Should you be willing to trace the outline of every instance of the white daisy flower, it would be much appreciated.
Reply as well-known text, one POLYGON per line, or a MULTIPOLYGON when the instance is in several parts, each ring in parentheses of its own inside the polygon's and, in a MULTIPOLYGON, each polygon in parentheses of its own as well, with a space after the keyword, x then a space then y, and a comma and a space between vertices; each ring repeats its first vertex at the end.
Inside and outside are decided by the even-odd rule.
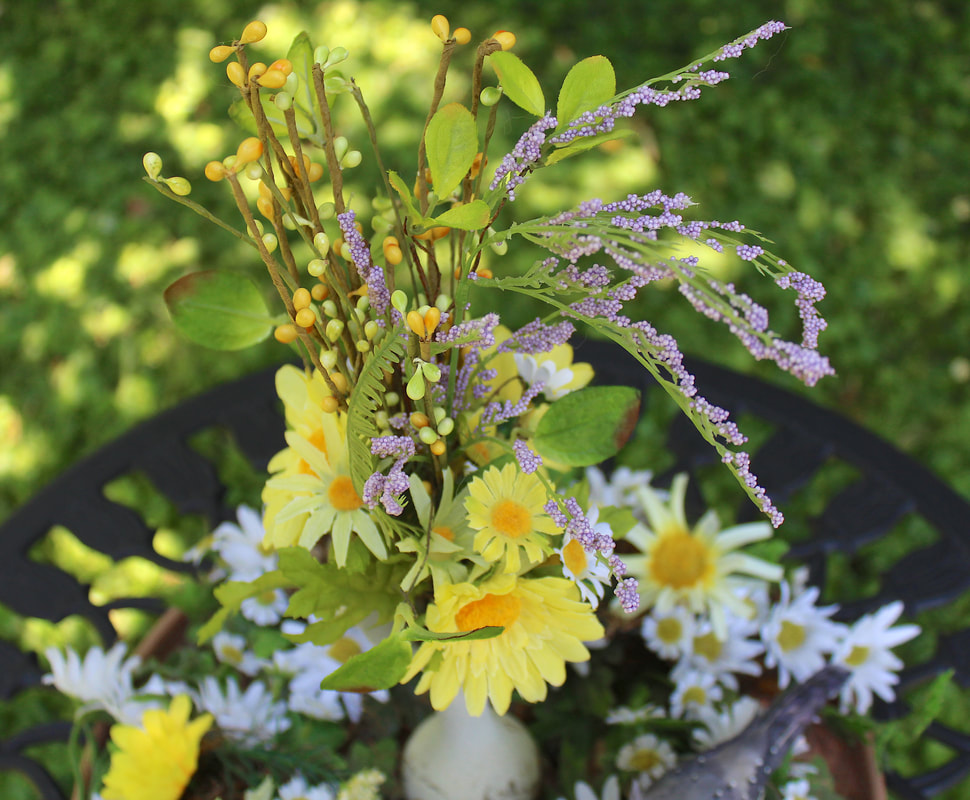
POLYGON ((380 800, 380 787, 388 780, 384 773, 376 769, 366 769, 358 772, 342 785, 336 800, 380 800))
MULTIPOLYGON (((619 778, 615 774, 609 776, 604 783, 603 788, 602 795, 598 795, 590 785, 582 781, 577 782, 574 787, 574 796, 575 800, 620 800, 620 791, 619 778)), ((565 800, 565 798, 559 798, 559 800, 565 800)))
POLYGON ((920 633, 920 627, 913 624, 891 627, 903 612, 903 602, 897 601, 882 608, 874 614, 867 614, 854 623, 832 656, 832 663, 838 664, 850 670, 850 674, 840 693, 840 707, 843 713, 854 707, 857 713, 865 714, 872 704, 874 693, 888 703, 896 697, 892 688, 900 680, 894 672, 902 667, 904 663, 889 649, 912 639, 920 633))
POLYGON ((714 703, 722 699, 724 691, 712 673, 701 670, 687 668, 671 671, 671 677, 675 682, 675 688, 670 698, 670 715, 674 718, 683 718, 696 719, 703 708, 712 708, 714 703))
POLYGON ((639 736, 619 750, 616 759, 617 766, 620 770, 639 772, 637 779, 641 789, 645 789, 676 764, 677 756, 670 745, 653 734, 648 733, 639 736))
MULTIPOLYGON (((597 466, 586 467, 585 474, 589 487, 589 504, 601 507, 608 506, 633 509, 635 515, 639 512, 642 522, 646 521, 636 497, 636 491, 649 485, 654 473, 648 470, 632 470, 628 467, 620 467, 613 471, 608 478, 597 466)), ((668 492, 660 490, 653 490, 665 500, 668 492)))
POLYGON ((251 651, 246 648, 246 642, 243 636, 222 631, 214 636, 212 642, 212 647, 216 657, 220 662, 228 664, 244 674, 252 678, 270 662, 259 658, 251 651))
POLYGON ((640 632, 648 648, 662 658, 670 660, 678 660, 691 654, 696 626, 696 617, 683 606, 676 606, 666 613, 661 613, 655 608, 645 615, 641 624, 640 632))
POLYGON ((637 708, 632 708, 621 706, 610 710, 607 714, 605 720, 606 724, 611 725, 627 725, 636 724, 651 719, 662 718, 666 718, 666 712, 660 707, 649 703, 637 708))
POLYGON ((246 598, 240 605, 240 612, 243 617, 260 626, 275 626, 280 622, 289 604, 288 595, 282 589, 267 590, 258 596, 246 598))
MULTIPOLYGON (((562 545, 554 551, 560 559, 564 576, 572 580, 579 588, 581 596, 595 609, 604 595, 605 587, 610 585, 610 569, 609 564, 599 559, 596 553, 587 552, 581 543, 568 530, 563 534, 562 545)), ((599 509, 595 506, 585 514, 591 528, 595 533, 612 537, 612 530, 608 524, 598 522, 599 509)))
POLYGON ((807 780, 802 779, 787 782, 781 787, 782 795, 782 800, 816 800, 815 795, 811 794, 810 784, 807 780))
POLYGON ((264 549, 263 540, 265 533, 261 515, 253 509, 242 505, 236 510, 238 523, 222 522, 212 533, 212 549, 218 554, 228 567, 232 580, 250 581, 277 568, 278 557, 275 551, 264 549))
POLYGON ((207 676, 192 695, 199 709, 212 714, 216 723, 227 737, 249 747, 269 742, 292 725, 286 714, 286 703, 275 701, 266 685, 258 681, 251 683, 243 693, 235 679, 230 677, 227 681, 225 691, 215 677, 207 676))
POLYGON ((519 375, 527 386, 532 386, 538 383, 543 383, 542 393, 550 400, 556 400, 569 392, 568 386, 574 381, 574 371, 569 367, 559 368, 553 359, 538 360, 534 355, 514 353, 514 358, 519 375))
POLYGON ((50 648, 44 651, 52 671, 41 678, 43 683, 53 685, 62 693, 81 701, 83 705, 77 712, 78 716, 93 710, 105 710, 116 719, 127 724, 140 724, 140 712, 133 718, 130 703, 134 694, 131 674, 142 662, 138 656, 125 657, 128 649, 124 643, 118 642, 105 652, 102 648, 95 646, 88 649, 83 658, 70 648, 63 652, 58 648, 50 648))
POLYGON ((737 736, 750 724, 759 713, 761 706, 754 698, 743 696, 727 707, 717 710, 709 706, 699 708, 695 717, 705 726, 693 729, 693 738, 701 750, 708 750, 737 736))
POLYGON ((277 800, 335 800, 335 794, 331 788, 324 783, 313 787, 309 786, 307 782, 300 774, 296 774, 291 780, 279 787, 277 796, 277 800))
POLYGON ((782 567, 738 551, 742 546, 769 538, 774 534, 768 522, 737 525, 721 531, 716 512, 709 511, 692 527, 687 525, 684 503, 688 477, 682 474, 675 477, 671 487, 669 501, 665 502, 649 487, 638 489, 637 496, 649 521, 647 525, 636 525, 624 537, 641 551, 642 555, 623 555, 629 575, 637 579, 643 608, 657 607, 663 614, 680 603, 696 614, 708 614, 718 637, 724 639, 727 635, 727 609, 742 617, 750 616, 750 608, 736 593, 737 587, 745 585, 752 577, 773 582, 782 579, 782 567))
MULTIPOLYGON (((706 620, 699 623, 693 637, 690 654, 685 660, 691 667, 708 673, 727 688, 736 690, 738 686, 736 675, 740 674, 758 676, 762 671, 762 666, 757 659, 765 651, 762 642, 745 638, 740 630, 729 624, 726 637, 722 638, 717 635, 712 622, 706 620)), ((729 617, 726 622, 730 623, 729 617)))
POLYGON ((817 587, 811 587, 793 596, 788 584, 784 580, 781 584, 781 596, 761 630, 761 637, 766 649, 765 665, 770 668, 777 666, 779 687, 786 688, 793 678, 800 683, 823 668, 826 662, 826 655, 832 652, 846 632, 846 627, 829 619, 838 609, 837 605, 815 607, 820 592, 817 587))

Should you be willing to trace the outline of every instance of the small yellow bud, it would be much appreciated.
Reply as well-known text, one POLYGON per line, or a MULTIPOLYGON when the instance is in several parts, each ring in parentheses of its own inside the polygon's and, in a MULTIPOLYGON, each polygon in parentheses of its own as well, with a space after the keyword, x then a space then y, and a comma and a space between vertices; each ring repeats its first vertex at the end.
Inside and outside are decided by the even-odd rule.
POLYGON ((383 241, 382 249, 386 260, 389 265, 394 266, 400 263, 403 259, 403 255, 400 246, 396 237, 392 236, 387 236, 383 241))
POLYGON ((441 316, 441 312, 437 307, 433 307, 424 313, 423 320, 427 335, 430 336, 437 328, 439 324, 441 316))
POLYGON ((469 43, 471 39, 471 34, 470 30, 464 27, 458 27, 453 33, 453 37, 458 45, 465 45, 469 43))
POLYGON ((413 412, 410 416, 410 424, 417 429, 428 427, 430 424, 430 420, 427 415, 421 412, 413 412))
POLYGON ((224 45, 220 45, 212 48, 209 53, 209 58, 212 63, 221 63, 227 59, 234 51, 233 47, 224 45))
POLYGON ((317 283, 311 288, 310 292, 313 299, 318 302, 326 300, 329 295, 329 289, 325 284, 317 283))
POLYGON ((381 329, 377 322, 374 320, 369 320, 364 326, 364 334, 367 340, 372 341, 374 340, 381 329))
POLYGON ((260 86, 271 89, 280 89, 286 84, 286 75, 280 70, 269 69, 256 79, 260 86))
POLYGON ((503 51, 509 50, 516 44, 516 37, 512 32, 501 30, 493 34, 492 38, 500 44, 503 51))
POLYGON ((273 219, 273 204, 271 199, 259 197, 256 202, 257 210, 264 216, 269 219, 273 219))
POLYGON ((317 258, 310 261, 307 266, 307 270, 310 275, 314 277, 320 277, 326 272, 326 262, 322 259, 317 258))
POLYGON ((439 439, 430 445, 430 450, 433 455, 437 456, 441 456, 445 454, 446 450, 446 446, 444 440, 439 439))
POLYGON ((191 190, 191 185, 189 181, 183 177, 173 177, 162 180, 166 183, 173 193, 180 196, 186 196, 190 194, 191 190))
POLYGON ((449 38, 450 26, 448 19, 444 15, 438 14, 431 19, 431 28, 434 34, 443 42, 449 38))
POLYGON ((275 251, 278 245, 278 239, 274 233, 267 233, 261 237, 266 250, 271 253, 275 251))
POLYGON ((276 327, 274 331, 274 338, 279 342, 283 344, 289 344, 296 340, 298 336, 298 332, 296 328, 293 324, 288 323, 276 327))
POLYGON ((331 319, 327 324, 325 330, 327 339, 332 343, 337 341, 343 333, 344 328, 344 324, 341 320, 335 319, 331 319))
POLYGON ((143 157, 143 165, 149 178, 154 181, 158 179, 163 165, 161 157, 156 152, 146 152, 143 157))
POLYGON ((333 413, 337 411, 339 407, 339 401, 335 398, 331 396, 328 396, 323 398, 320 402, 321 409, 326 413, 333 413))
POLYGON ((315 324, 316 316, 310 308, 305 307, 299 309, 296 313, 294 319, 297 325, 304 328, 310 328, 315 324))
POLYGON ((237 61, 232 61, 227 64, 226 71, 228 79, 236 86, 242 88, 246 86, 246 76, 245 71, 241 64, 237 61))
POLYGON ((250 66, 248 72, 248 78, 251 80, 256 79, 268 70, 264 62, 256 62, 250 66))
POLYGON ((423 317, 418 311, 409 311, 406 318, 409 327, 419 338, 424 339, 427 334, 423 317))
POLYGON ((341 393, 346 393, 348 388, 348 382, 346 377, 341 372, 333 372, 331 375, 331 379, 341 393))
POLYGON ((205 167, 204 173, 206 178, 213 182, 217 182, 223 179, 226 175, 226 171, 222 163, 218 161, 210 161, 205 167))
POLYGON ((250 44, 260 41, 266 36, 267 28, 266 24, 261 21, 257 20, 251 22, 246 25, 239 39, 239 44, 250 44))
POLYGON ((363 340, 359 340, 355 342, 355 347, 357 351, 363 353, 368 352, 371 348, 371 343, 365 339, 363 340))
POLYGON ((295 309, 300 310, 309 307, 311 300, 311 295, 309 290, 301 287, 294 292, 292 300, 295 309))

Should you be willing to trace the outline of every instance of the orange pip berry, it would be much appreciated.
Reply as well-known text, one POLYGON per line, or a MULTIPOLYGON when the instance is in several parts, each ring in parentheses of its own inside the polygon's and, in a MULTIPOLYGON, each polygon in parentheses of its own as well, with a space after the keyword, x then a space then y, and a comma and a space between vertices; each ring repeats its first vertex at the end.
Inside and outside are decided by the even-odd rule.
POLYGON ((204 171, 205 177, 211 181, 217 182, 223 179, 226 174, 226 169, 220 161, 211 161, 206 164, 204 171))
POLYGON ((460 27, 453 32, 453 37, 458 45, 464 45, 469 43, 471 39, 471 34, 470 30, 464 27, 460 27))
POLYGON ((269 66, 268 71, 277 70, 288 76, 293 72, 293 66, 290 60, 284 58, 276 60, 269 66))
POLYGON ((503 51, 509 50, 516 44, 516 37, 512 32, 501 30, 493 34, 492 38, 500 44, 503 51))
POLYGON ((317 282, 311 289, 310 292, 313 299, 318 302, 321 302, 327 299, 329 295, 329 289, 325 284, 317 282))
POLYGON ((227 59, 234 51, 233 47, 225 45, 219 45, 212 48, 209 53, 209 58, 212 63, 221 63, 227 59))
POLYGON ((281 71, 276 69, 268 69, 257 78, 257 83, 264 88, 273 89, 281 89, 286 83, 287 76, 281 71))
POLYGON ((304 309, 310 306, 311 300, 311 292, 305 288, 301 287, 294 292, 292 300, 295 309, 300 310, 304 309))
POLYGON ((436 307, 431 307, 423 316, 423 321, 427 336, 430 336, 437 328, 440 322, 441 316, 441 311, 436 307))
POLYGON ((320 179, 323 175, 324 169, 322 165, 314 162, 312 162, 307 171, 307 176, 310 182, 314 182, 320 179))
POLYGON ((446 451, 446 446, 444 441, 440 438, 434 442, 430 446, 430 450, 433 455, 438 456, 444 455, 446 451))
POLYGON ((419 338, 423 339, 428 335, 423 316, 417 311, 411 310, 406 316, 406 320, 409 327, 419 338))
POLYGON ((316 318, 313 311, 309 307, 299 309, 296 313, 294 319, 297 325, 304 328, 311 328, 315 324, 316 318))
POLYGON ((266 36, 267 28, 266 24, 259 20, 255 20, 246 25, 239 39, 239 44, 250 44, 260 41, 266 36))
POLYGON ((241 142, 237 149, 235 166, 233 170, 237 171, 243 166, 257 160, 262 156, 264 148, 263 144, 260 139, 253 137, 248 137, 241 142))
POLYGON ((274 338, 281 343, 288 344, 296 340, 298 332, 295 326, 290 323, 286 323, 275 328, 274 333, 274 338))

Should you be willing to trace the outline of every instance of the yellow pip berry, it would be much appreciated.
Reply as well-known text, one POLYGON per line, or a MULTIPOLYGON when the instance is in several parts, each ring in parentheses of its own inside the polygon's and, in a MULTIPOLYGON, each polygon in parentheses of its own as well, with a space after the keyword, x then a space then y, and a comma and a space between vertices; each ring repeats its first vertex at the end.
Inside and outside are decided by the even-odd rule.
POLYGON ((443 42, 449 38, 450 26, 448 19, 444 15, 438 14, 431 19, 431 27, 434 34, 443 42))
POLYGON ((163 165, 161 157, 156 152, 146 152, 143 157, 143 165, 149 178, 154 181, 158 179, 163 165))
POLYGON ((304 328, 310 328, 315 324, 316 318, 313 312, 310 308, 305 307, 298 310, 294 318, 297 325, 304 328))
POLYGON ((471 39, 471 34, 470 30, 464 27, 458 27, 453 33, 453 37, 458 45, 464 45, 469 43, 471 39))
POLYGON ((423 412, 413 412, 410 416, 410 424, 417 429, 428 427, 430 424, 430 419, 423 412))
POLYGON ((261 21, 257 20, 251 22, 246 25, 239 39, 239 44, 250 44, 260 41, 266 36, 267 28, 266 24, 261 21))
POLYGON ((206 178, 213 182, 217 182, 223 179, 226 174, 226 170, 222 163, 218 161, 210 161, 206 166, 204 172, 206 178))
POLYGON ((441 311, 436 307, 432 307, 423 315, 423 323, 428 336, 430 336, 437 328, 439 324, 441 316, 441 311))
POLYGON ((487 158, 480 152, 476 154, 469 172, 469 177, 473 179, 477 177, 482 168, 487 164, 487 158))
POLYGON ((269 69, 257 78, 257 83, 264 88, 275 89, 280 89, 286 84, 286 76, 281 70, 269 69))
POLYGON ((383 241, 382 249, 386 260, 389 265, 394 266, 400 263, 403 259, 403 255, 400 246, 396 237, 392 236, 387 236, 383 241))
POLYGON ((423 317, 418 311, 412 311, 414 310, 408 312, 406 318, 409 328, 420 338, 426 338, 427 332, 423 317))
POLYGON ((317 283, 311 288, 310 292, 313 299, 318 302, 321 302, 327 299, 329 295, 329 289, 325 284, 317 283))
POLYGON ((289 344, 296 340, 298 336, 298 332, 295 326, 290 323, 286 323, 275 328, 274 333, 274 338, 279 342, 283 344, 289 344))
POLYGON ((249 67, 248 74, 248 78, 251 80, 256 79, 268 70, 264 62, 256 62, 249 67))
POLYGON ((191 191, 191 185, 189 181, 183 177, 173 177, 171 178, 163 179, 162 182, 166 183, 173 193, 180 196, 187 196, 191 191))
POLYGON ((339 407, 339 401, 335 398, 331 396, 328 396, 323 398, 320 402, 321 409, 326 413, 333 413, 337 411, 339 407))
POLYGON ((311 163, 309 168, 307 171, 307 176, 310 182, 314 182, 318 180, 323 176, 324 170, 323 165, 316 163, 311 163))
POLYGON ((503 51, 509 50, 516 44, 516 38, 514 34, 508 31, 501 30, 493 34, 492 38, 500 44, 503 51))
POLYGON ((271 199, 259 197, 256 202, 257 210, 265 217, 269 219, 273 219, 273 203, 271 199))
POLYGON ((309 290, 301 287, 294 292, 292 300, 295 309, 300 310, 309 307, 311 300, 311 295, 309 290))
POLYGON ((212 63, 221 63, 227 59, 234 51, 233 47, 224 45, 220 45, 212 48, 209 53, 209 58, 212 63))
POLYGON ((227 64, 226 71, 228 79, 236 86, 242 88, 246 86, 246 74, 244 69, 238 61, 232 61, 227 64))
POLYGON ((315 258, 310 261, 307 266, 307 270, 310 275, 314 277, 321 277, 326 272, 326 263, 323 259, 315 258))
POLYGON ((445 442, 441 439, 439 439, 430 445, 430 450, 433 455, 438 456, 444 455, 446 451, 446 447, 445 442))

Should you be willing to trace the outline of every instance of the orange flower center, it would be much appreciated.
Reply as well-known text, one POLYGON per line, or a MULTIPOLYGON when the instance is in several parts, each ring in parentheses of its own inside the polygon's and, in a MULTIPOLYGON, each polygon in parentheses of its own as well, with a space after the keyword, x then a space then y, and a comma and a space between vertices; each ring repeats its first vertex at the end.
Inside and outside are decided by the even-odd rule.
POLYGON ((455 535, 451 527, 442 525, 443 526, 436 526, 432 528, 432 532, 441 536, 450 542, 454 542, 455 535))
POLYGON ((588 562, 585 550, 578 540, 572 538, 562 549, 562 556, 564 564, 569 571, 576 577, 581 577, 585 574, 588 562))
POLYGON ((339 511, 356 511, 363 505, 363 501, 357 493, 349 476, 339 475, 332 481, 327 493, 328 499, 333 507, 339 511))
MULTIPOLYGON (((307 441, 326 456, 327 455, 326 438, 322 429, 317 429, 308 437, 307 441)), ((301 458, 297 466, 297 471, 299 474, 312 475, 319 477, 305 460, 301 458)))
POLYGON ((481 599, 464 605, 456 614, 456 623, 459 631, 468 631, 488 626, 495 626, 508 627, 518 619, 521 609, 521 598, 511 594, 500 595, 486 594, 481 599))
POLYGON ((650 570, 653 579, 659 584, 677 589, 695 586, 712 572, 713 566, 710 560, 710 551, 706 544, 686 530, 683 530, 661 536, 651 551, 650 570))
POLYGON ((528 509, 520 503, 512 500, 502 500, 495 505, 491 514, 491 526, 500 534, 512 538, 521 538, 531 532, 532 528, 531 521, 532 516, 528 509))
POLYGON ((362 650, 358 643, 348 637, 342 637, 334 642, 329 648, 328 655, 335 660, 341 663, 345 663, 352 657, 361 653, 362 650))

